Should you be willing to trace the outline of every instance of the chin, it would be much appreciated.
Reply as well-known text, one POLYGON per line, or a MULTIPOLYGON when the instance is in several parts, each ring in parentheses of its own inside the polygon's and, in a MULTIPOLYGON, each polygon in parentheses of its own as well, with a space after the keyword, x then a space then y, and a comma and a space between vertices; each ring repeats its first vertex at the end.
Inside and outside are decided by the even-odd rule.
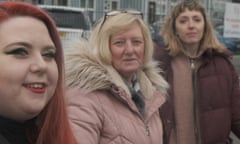
POLYGON ((13 120, 20 122, 25 122, 29 120, 33 119, 39 115, 39 113, 35 114, 31 113, 32 114, 28 113, 24 113, 26 114, 22 114, 11 118, 13 120))
POLYGON ((43 110, 45 108, 45 104, 44 106, 42 105, 35 105, 31 107, 29 107, 29 109, 25 111, 28 118, 29 119, 31 119, 38 116, 43 110))

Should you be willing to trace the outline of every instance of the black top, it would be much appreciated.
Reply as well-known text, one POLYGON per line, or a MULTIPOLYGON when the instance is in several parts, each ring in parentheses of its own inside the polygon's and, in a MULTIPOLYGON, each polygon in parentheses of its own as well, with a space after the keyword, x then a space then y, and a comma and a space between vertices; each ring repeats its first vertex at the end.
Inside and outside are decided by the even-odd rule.
POLYGON ((30 144, 27 142, 26 133, 26 128, 33 124, 34 123, 30 121, 23 123, 17 122, 12 120, 0 117, 0 144, 30 144))

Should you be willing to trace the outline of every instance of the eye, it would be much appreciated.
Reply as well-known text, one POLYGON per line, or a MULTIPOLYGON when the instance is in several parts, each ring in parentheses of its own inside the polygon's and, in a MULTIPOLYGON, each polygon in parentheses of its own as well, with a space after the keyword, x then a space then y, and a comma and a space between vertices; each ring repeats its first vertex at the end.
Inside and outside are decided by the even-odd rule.
POLYGON ((183 24, 186 23, 187 20, 179 20, 179 23, 183 24))
POLYGON ((9 51, 5 53, 9 55, 20 56, 25 56, 29 54, 27 50, 24 48, 17 48, 15 49, 14 49, 10 51, 9 51))
POLYGON ((47 50, 43 52, 42 55, 43 56, 49 59, 55 59, 56 55, 56 54, 55 50, 47 50))
POLYGON ((116 41, 112 44, 119 46, 123 45, 125 42, 126 41, 120 40, 116 41))
POLYGON ((198 18, 194 20, 197 22, 201 22, 203 20, 199 18, 198 18))
POLYGON ((143 41, 139 40, 133 40, 133 44, 135 45, 139 45, 143 43, 143 41))

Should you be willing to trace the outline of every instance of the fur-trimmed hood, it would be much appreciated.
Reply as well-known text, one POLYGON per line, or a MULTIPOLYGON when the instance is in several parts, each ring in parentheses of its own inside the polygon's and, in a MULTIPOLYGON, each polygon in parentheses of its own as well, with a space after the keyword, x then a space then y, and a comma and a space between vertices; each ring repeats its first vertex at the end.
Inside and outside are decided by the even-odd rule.
MULTIPOLYGON (((105 65, 99 62, 94 53, 94 50, 89 47, 88 42, 83 40, 73 42, 73 45, 68 48, 64 50, 65 57, 65 61, 66 83, 67 87, 77 87, 82 88, 89 92, 99 90, 111 89, 113 85, 122 88, 130 95, 130 93, 126 85, 117 71, 110 65, 105 65)), ((156 88, 158 90, 164 95, 167 95, 167 90, 168 86, 167 82, 163 78, 163 77, 159 75, 160 71, 157 65, 157 63, 153 61, 147 65, 137 72, 137 78, 140 84, 140 87, 144 96, 151 96, 156 88)))

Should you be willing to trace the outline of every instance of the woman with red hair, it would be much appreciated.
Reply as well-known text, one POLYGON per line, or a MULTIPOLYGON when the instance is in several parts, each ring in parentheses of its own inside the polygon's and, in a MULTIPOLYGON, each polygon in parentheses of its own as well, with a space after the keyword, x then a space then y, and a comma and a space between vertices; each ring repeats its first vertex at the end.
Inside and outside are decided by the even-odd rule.
POLYGON ((1 69, 0 74, 0 144, 75 144, 75 140, 70 128, 66 111, 64 98, 63 53, 59 36, 55 25, 52 19, 42 10, 33 5, 20 2, 0 2, 0 65, 1 69))

